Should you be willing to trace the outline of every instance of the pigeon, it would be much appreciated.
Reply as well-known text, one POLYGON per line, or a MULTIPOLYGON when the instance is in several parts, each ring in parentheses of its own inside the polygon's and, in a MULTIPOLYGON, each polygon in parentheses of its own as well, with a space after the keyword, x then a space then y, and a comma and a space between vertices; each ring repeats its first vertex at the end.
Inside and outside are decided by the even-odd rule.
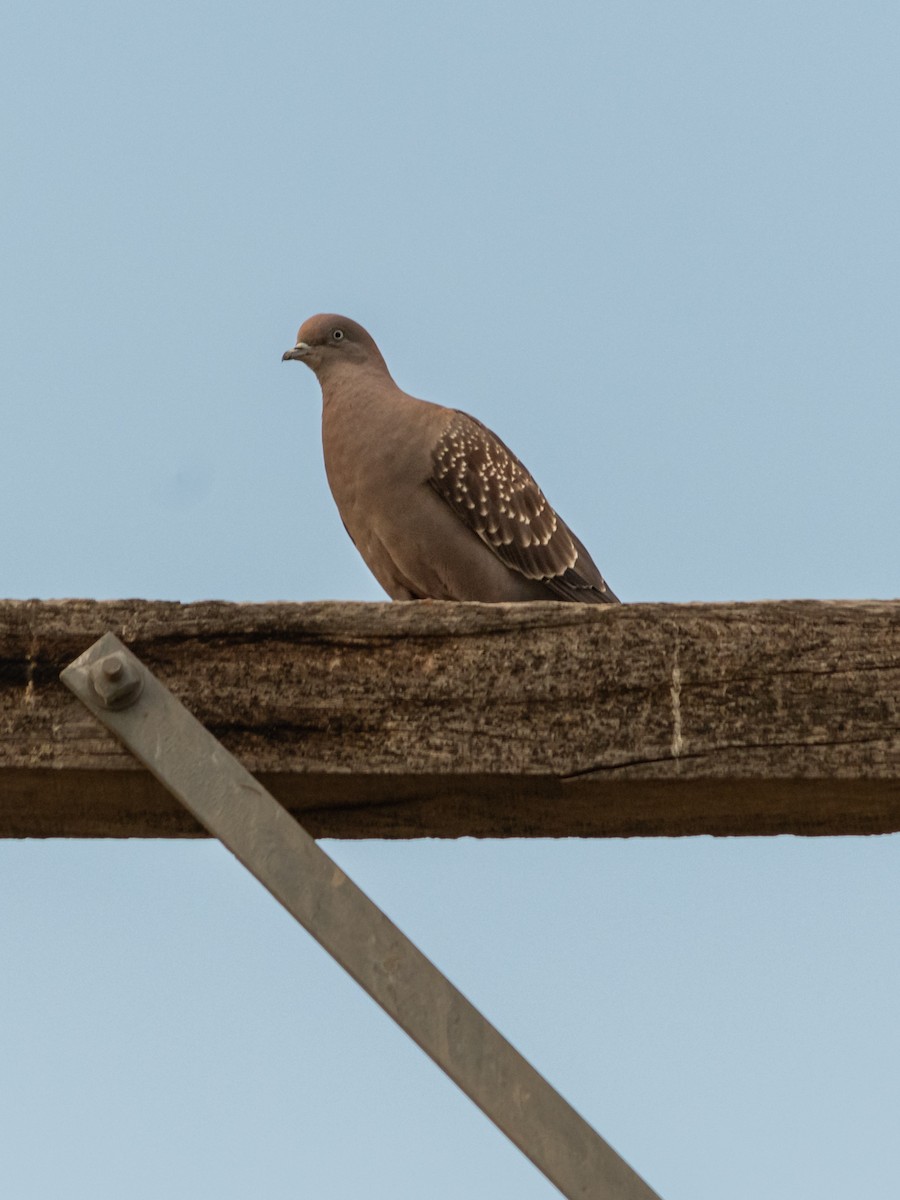
POLYGON ((308 319, 299 329, 295 345, 283 354, 282 361, 302 361, 316 374, 323 394, 322 433, 325 466, 329 485, 348 534, 379 584, 393 600, 479 601, 483 602, 554 601, 619 603, 583 545, 553 509, 525 466, 493 432, 466 412, 413 397, 398 388, 374 339, 351 318, 323 313, 308 319))

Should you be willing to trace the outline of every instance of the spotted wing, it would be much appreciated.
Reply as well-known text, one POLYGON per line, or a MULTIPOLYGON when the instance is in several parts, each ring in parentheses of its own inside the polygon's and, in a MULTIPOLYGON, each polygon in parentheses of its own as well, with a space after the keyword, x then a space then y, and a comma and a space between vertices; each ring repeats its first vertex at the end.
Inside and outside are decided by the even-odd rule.
POLYGON ((453 510, 496 554, 509 567, 527 578, 544 582, 551 596, 586 602, 617 602, 587 552, 552 508, 529 472, 507 446, 480 422, 464 413, 454 411, 432 455, 433 472, 429 482, 453 510))

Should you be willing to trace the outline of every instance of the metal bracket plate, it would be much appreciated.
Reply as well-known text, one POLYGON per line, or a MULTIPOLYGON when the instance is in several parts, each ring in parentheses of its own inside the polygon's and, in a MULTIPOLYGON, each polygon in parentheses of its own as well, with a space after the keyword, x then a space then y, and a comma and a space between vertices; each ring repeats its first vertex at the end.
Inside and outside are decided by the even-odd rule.
POLYGON ((106 634, 60 674, 63 682, 187 808, 236 857, 569 1200, 656 1200, 660 1198, 468 1001, 316 844, 297 822, 113 634, 106 634))

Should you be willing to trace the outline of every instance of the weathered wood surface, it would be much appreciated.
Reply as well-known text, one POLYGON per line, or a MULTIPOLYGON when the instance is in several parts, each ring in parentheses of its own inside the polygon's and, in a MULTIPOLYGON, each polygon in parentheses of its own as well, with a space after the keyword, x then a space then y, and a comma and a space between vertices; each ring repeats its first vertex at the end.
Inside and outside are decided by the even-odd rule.
POLYGON ((782 602, 733 605, 638 605, 613 608, 549 603, 501 606, 426 604, 181 605, 155 602, 0 602, 0 836, 190 836, 199 832, 183 809, 100 727, 58 681, 58 672, 106 630, 113 630, 317 837, 589 836, 886 832, 900 829, 900 602, 782 602))

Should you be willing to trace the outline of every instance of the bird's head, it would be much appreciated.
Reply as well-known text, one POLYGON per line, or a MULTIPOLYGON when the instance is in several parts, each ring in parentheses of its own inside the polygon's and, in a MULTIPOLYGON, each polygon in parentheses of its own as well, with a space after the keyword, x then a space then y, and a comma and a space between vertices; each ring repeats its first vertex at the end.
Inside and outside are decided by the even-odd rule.
POLYGON ((282 361, 296 360, 303 362, 311 368, 321 380, 342 365, 368 366, 387 372, 383 358, 375 342, 363 327, 349 318, 334 314, 319 314, 308 319, 300 327, 294 347, 283 354, 282 361))

